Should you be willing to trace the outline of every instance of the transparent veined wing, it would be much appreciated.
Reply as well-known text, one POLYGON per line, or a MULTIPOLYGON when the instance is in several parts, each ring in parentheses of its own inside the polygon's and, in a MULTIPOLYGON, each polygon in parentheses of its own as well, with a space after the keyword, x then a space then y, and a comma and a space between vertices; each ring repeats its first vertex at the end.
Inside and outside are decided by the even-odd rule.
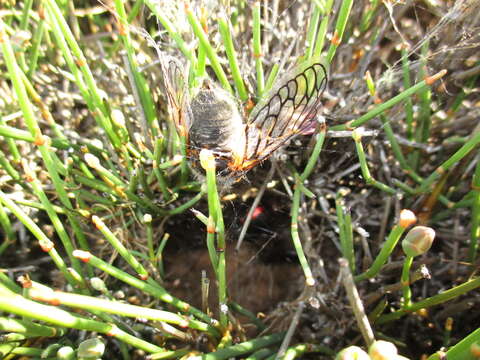
POLYGON ((185 75, 188 74, 188 69, 180 63, 177 59, 161 54, 160 57, 159 55, 163 78, 164 91, 166 95, 168 103, 168 109, 170 118, 174 123, 179 135, 188 140, 188 132, 191 125, 191 117, 190 102, 188 88, 188 83, 185 75))
POLYGON ((312 127, 321 108, 321 96, 327 85, 327 73, 325 67, 319 61, 297 69, 293 71, 291 76, 282 78, 265 99, 257 104, 247 121, 245 129, 247 142, 245 148, 243 169, 248 169, 269 156, 277 149, 293 137, 304 132, 312 127))

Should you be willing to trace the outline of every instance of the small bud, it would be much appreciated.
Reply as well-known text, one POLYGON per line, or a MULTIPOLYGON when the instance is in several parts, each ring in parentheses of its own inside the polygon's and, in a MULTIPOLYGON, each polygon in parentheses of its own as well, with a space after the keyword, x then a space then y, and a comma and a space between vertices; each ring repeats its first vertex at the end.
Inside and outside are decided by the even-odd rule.
POLYGON ((103 280, 97 277, 94 277, 90 279, 90 283, 93 289, 94 289, 103 293, 107 292, 107 289, 105 284, 103 280))
POLYGON ((99 338, 89 339, 84 341, 80 344, 78 348, 77 357, 82 358, 99 358, 103 356, 105 349, 105 345, 103 341, 99 338))
POLYGON ((72 255, 76 258, 77 258, 86 263, 88 263, 92 257, 91 253, 86 251, 80 250, 74 250, 72 253, 72 255))
POLYGON ((377 340, 369 348, 369 355, 372 360, 397 360, 398 356, 398 352, 397 349, 393 343, 381 340, 377 340))
POLYGON ((82 216, 88 218, 92 215, 91 214, 89 211, 82 209, 78 209, 77 212, 82 216))
POLYGON ((113 109, 111 112, 111 118, 114 124, 119 127, 121 128, 125 128, 125 117, 123 113, 118 109, 113 109))
POLYGON ((414 224, 417 220, 415 214, 411 211, 407 209, 403 209, 402 211, 401 209, 399 220, 399 226, 406 228, 409 226, 414 224))
POLYGON ((228 314, 229 309, 227 304, 222 303, 220 306, 220 312, 224 314, 228 314))
POLYGON ((143 219, 144 223, 150 223, 152 222, 152 218, 151 214, 144 214, 143 219))
POLYGON ((402 246, 404 253, 408 256, 414 257, 423 254, 429 250, 432 244, 435 237, 435 231, 431 228, 423 226, 416 226, 409 231, 405 237, 402 242, 402 246))
POLYGON ((480 342, 477 341, 477 342, 472 343, 470 346, 470 350, 471 356, 472 354, 475 359, 479 359, 480 357, 480 342))
POLYGON ((63 346, 57 350, 57 359, 62 360, 68 360, 75 359, 75 351, 72 347, 68 346, 63 346))
POLYGON ((101 140, 97 139, 93 139, 92 141, 91 139, 91 145, 99 149, 103 149, 103 144, 101 140))
POLYGON ((114 292, 113 297, 118 300, 124 300, 126 296, 124 292, 121 290, 116 290, 118 291, 114 292))
POLYGON ((99 158, 90 153, 86 153, 84 157, 85 161, 86 161, 87 165, 94 169, 100 166, 100 163, 99 158))
POLYGON ((46 252, 50 252, 54 247, 54 243, 47 239, 43 240, 40 240, 39 242, 40 248, 41 246, 42 251, 46 252))
POLYGON ((335 360, 370 360, 370 359, 367 353, 359 347, 355 346, 350 346, 340 351, 335 358, 335 360))
POLYGON ((98 216, 94 215, 93 215, 91 219, 93 223, 97 229, 102 230, 105 228, 105 224, 104 223, 98 216))
POLYGON ((452 317, 448 317, 445 322, 445 330, 451 332, 453 327, 453 321, 454 321, 452 317))

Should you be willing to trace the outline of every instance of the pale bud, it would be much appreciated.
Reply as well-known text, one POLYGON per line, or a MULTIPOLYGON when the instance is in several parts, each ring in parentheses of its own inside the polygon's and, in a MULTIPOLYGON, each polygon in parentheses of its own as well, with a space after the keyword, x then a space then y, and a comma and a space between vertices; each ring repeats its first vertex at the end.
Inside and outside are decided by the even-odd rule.
POLYGON ((90 279, 90 284, 92 287, 94 289, 103 293, 107 292, 107 289, 105 284, 103 280, 98 277, 94 277, 90 279))
POLYGON ((125 117, 122 111, 121 111, 117 109, 113 109, 111 112, 111 116, 112 120, 118 127, 125 128, 125 117))
POLYGON ((404 253, 408 256, 414 257, 423 254, 429 250, 432 244, 435 237, 435 231, 431 228, 423 226, 416 226, 409 231, 405 237, 402 242, 402 246, 404 253))
POLYGON ((335 360, 370 360, 370 358, 366 352, 359 347, 355 346, 350 346, 340 351, 335 358, 335 360))
POLYGON ((74 359, 76 358, 75 351, 72 347, 68 346, 64 346, 60 348, 59 348, 56 355, 58 360, 69 360, 74 359))
POLYGON ((99 338, 93 338, 84 341, 79 345, 77 355, 80 358, 99 358, 103 356, 105 349, 105 345, 103 341, 99 338))
POLYGON ((84 158, 87 164, 92 168, 97 168, 100 166, 100 162, 98 158, 94 155, 90 153, 88 153, 84 155, 84 158))
POLYGON ((397 360, 398 356, 398 352, 397 349, 393 343, 381 340, 377 340, 369 346, 369 355, 372 360, 397 360))

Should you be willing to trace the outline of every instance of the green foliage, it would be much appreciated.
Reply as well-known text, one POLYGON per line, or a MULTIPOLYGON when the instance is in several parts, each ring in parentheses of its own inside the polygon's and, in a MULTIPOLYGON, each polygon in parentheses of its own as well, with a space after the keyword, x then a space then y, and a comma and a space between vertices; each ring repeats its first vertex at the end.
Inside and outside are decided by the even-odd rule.
MULTIPOLYGON (((293 334, 299 322, 291 321, 287 332, 261 333, 267 326, 253 313, 232 301, 228 266, 235 254, 227 254, 230 223, 213 153, 198 149, 202 169, 191 171, 190 163, 197 154, 187 150, 187 140, 168 120, 172 112, 158 97, 162 90, 157 67, 151 65, 158 55, 147 44, 186 62, 188 88, 199 88, 210 75, 249 113, 253 103, 265 100, 291 66, 301 67, 320 58, 332 74, 331 91, 322 105, 326 120, 321 118, 303 157, 288 162, 282 179, 290 208, 290 235, 305 279, 302 300, 312 304, 311 314, 320 311, 314 304, 318 294, 336 286, 322 286, 320 280, 328 282, 314 239, 322 235, 310 231, 311 218, 327 200, 317 182, 329 157, 329 139, 346 132, 355 148, 362 185, 377 197, 396 204, 399 219, 386 211, 378 228, 378 244, 359 244, 359 228, 350 194, 365 190, 337 188, 334 205, 326 215, 336 232, 327 232, 340 251, 328 253, 347 259, 346 271, 351 281, 344 281, 354 316, 370 325, 359 297, 372 290, 372 284, 381 284, 374 292, 393 292, 398 298, 390 303, 373 295, 370 317, 376 337, 407 315, 459 299, 480 286, 480 280, 465 272, 445 281, 442 292, 422 298, 413 292, 413 254, 397 255, 397 245, 403 233, 418 219, 405 209, 422 203, 416 212, 419 221, 434 228, 461 209, 472 215, 461 224, 469 228, 470 244, 456 244, 462 249, 455 261, 473 267, 477 259, 480 228, 480 167, 478 161, 479 129, 440 138, 435 126, 451 129, 457 116, 479 105, 469 98, 479 76, 466 73, 455 101, 438 101, 436 83, 447 74, 444 69, 429 77, 430 53, 436 44, 427 36, 421 39, 420 61, 413 62, 415 52, 409 52, 399 34, 397 51, 392 56, 399 65, 386 69, 381 62, 391 61, 361 52, 384 40, 380 20, 391 7, 372 0, 364 9, 353 7, 353 0, 320 0, 298 5, 302 28, 281 19, 292 13, 279 14, 278 4, 265 9, 265 2, 231 1, 211 8, 192 2, 114 1, 113 8, 90 7, 82 1, 26 0, 15 5, 7 1, 0 17, 0 83, 5 99, 0 101, 0 225, 3 237, 0 247, 1 264, 13 268, 24 266, 18 252, 45 253, 63 281, 59 292, 27 275, 20 278, 20 286, 0 270, 0 356, 7 359, 17 355, 47 358, 96 358, 112 356, 104 344, 113 338, 124 359, 133 358, 132 350, 150 354, 150 359, 184 358, 221 359, 246 356, 250 359, 276 356, 278 351, 284 359, 300 358, 308 352, 331 356, 354 341, 332 330, 326 332, 335 339, 332 350, 315 337, 302 344, 293 334), (174 296, 165 285, 165 247, 175 240, 163 228, 170 218, 199 219, 206 227, 206 246, 215 278, 216 310, 202 309, 174 296), (403 274, 396 274, 398 285, 382 284, 383 275, 393 257, 403 262, 403 274), (374 128, 392 152, 379 164, 375 153, 386 150, 376 141, 365 142, 371 131, 362 127, 374 128), (342 113, 341 103, 356 103, 349 119, 332 125, 329 113, 342 113), (353 79, 351 94, 334 74, 348 71, 353 79), (117 295, 119 289, 134 292, 139 304, 129 304, 117 295), (343 64, 353 49, 371 62, 343 64), (441 147, 435 158, 425 151, 433 141, 441 147), (241 321, 252 322, 259 332, 247 332, 241 321), (368 72, 365 85, 361 79, 369 63, 376 80, 368 72), (207 214, 189 209, 204 202, 207 214), (45 338, 34 346, 27 346, 31 338, 45 338), (78 330, 92 339, 79 342, 78 330), (370 255, 370 245, 374 256, 368 261, 359 260, 370 255), (396 90, 391 91, 379 80, 384 80, 396 90), (18 230, 20 225, 28 231, 28 236, 18 230), (447 147, 454 136, 456 147, 447 147), (152 334, 161 334, 158 342, 152 334)), ((479 341, 478 330, 473 331, 447 350, 448 358, 468 358, 479 341)), ((360 348, 350 346, 339 353, 337 359, 355 350, 368 357, 360 348)), ((339 267, 326 258, 328 272, 339 267)), ((392 23, 389 42, 399 29, 392 23)), ((352 325, 350 309, 342 320, 352 325)), ((357 220, 367 223, 370 212, 357 220)), ((365 211, 380 212, 373 206, 365 211)))

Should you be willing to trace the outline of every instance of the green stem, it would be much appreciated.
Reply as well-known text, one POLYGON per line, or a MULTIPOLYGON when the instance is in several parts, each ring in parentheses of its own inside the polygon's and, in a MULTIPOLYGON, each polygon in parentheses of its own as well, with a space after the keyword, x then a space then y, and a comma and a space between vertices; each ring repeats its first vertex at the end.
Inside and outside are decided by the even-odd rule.
POLYGON ((140 339, 125 332, 113 324, 87 319, 71 313, 57 307, 45 305, 25 299, 24 297, 11 292, 0 284, 0 308, 4 311, 28 318, 39 320, 53 325, 101 333, 134 346, 147 352, 158 352, 165 351, 164 349, 140 339))
POLYGON ((355 282, 356 282, 371 278, 377 275, 381 268, 387 261, 394 248, 398 242, 401 236, 405 230, 405 228, 397 224, 391 231, 387 239, 383 245, 379 254, 375 259, 373 263, 369 269, 365 272, 354 277, 355 282))
POLYGON ((403 295, 404 298, 403 307, 405 309, 411 306, 412 302, 411 303, 411 298, 412 294, 410 286, 410 271, 413 261, 413 256, 408 256, 408 254, 404 262, 402 271, 401 280, 403 295))
POLYGON ((477 162, 474 175, 472 181, 472 189, 473 199, 471 207, 472 211, 471 224, 470 239, 470 243, 468 256, 469 260, 473 266, 474 265, 478 250, 480 238, 480 161, 477 162))
POLYGON ((261 36, 261 12, 260 1, 255 1, 252 9, 253 15, 253 56, 255 59, 256 74, 257 86, 257 96, 260 100, 263 94, 265 86, 264 74, 263 69, 262 59, 261 36))
POLYGON ((232 32, 227 21, 227 18, 221 16, 218 20, 219 30, 222 37, 230 67, 235 86, 241 100, 245 102, 248 98, 248 93, 241 75, 240 69, 238 64, 237 57, 234 46, 232 38, 232 32))
POLYGON ((326 127, 322 126, 319 133, 316 136, 316 143, 311 155, 304 170, 300 176, 296 176, 296 183, 295 190, 293 195, 291 213, 291 234, 293 243, 299 260, 305 276, 307 285, 312 286, 316 283, 303 250, 298 230, 299 211, 300 205, 300 200, 302 189, 305 189, 303 183, 308 177, 316 164, 323 145, 326 133, 326 127))
POLYGON ((172 296, 163 288, 157 284, 154 286, 132 276, 105 262, 99 258, 85 251, 75 250, 74 255, 83 261, 130 285, 139 289, 146 293, 151 295, 175 307, 184 312, 189 313, 210 324, 215 324, 215 320, 214 320, 199 310, 184 302, 172 296))
POLYGON ((219 350, 214 352, 198 356, 194 356, 189 359, 191 360, 221 360, 236 357, 253 352, 258 349, 267 347, 272 344, 279 343, 284 337, 285 333, 279 333, 270 335, 261 337, 225 348, 219 350))
POLYGON ((385 102, 380 104, 362 116, 355 120, 346 124, 338 125, 331 127, 330 130, 335 131, 353 129, 362 125, 373 118, 375 118, 386 110, 390 108, 409 97, 425 88, 426 87, 430 86, 433 81, 445 75, 447 70, 443 70, 438 73, 427 79, 422 81, 411 87, 405 90, 401 93, 389 100, 385 102))
POLYGON ((478 347, 478 345, 480 342, 480 328, 478 328, 460 341, 455 345, 449 348, 449 350, 441 356, 437 353, 430 356, 427 360, 457 359, 468 360, 477 360, 478 358, 473 353, 470 349, 474 346, 478 347))
POLYGON ((185 10, 187 18, 191 26, 193 31, 203 47, 210 61, 212 67, 217 77, 224 89, 231 93, 233 92, 226 75, 221 65, 218 57, 214 49, 210 43, 205 32, 202 27, 199 21, 196 17, 191 9, 187 5, 185 10))
MULTIPOLYGON (((217 230, 216 236, 217 240, 216 249, 218 255, 217 258, 217 263, 212 263, 215 269, 218 282, 218 293, 220 316, 220 323, 222 328, 226 329, 228 324, 228 307, 226 271, 226 266, 225 253, 226 249, 223 218, 222 211, 216 183, 215 161, 212 154, 205 155, 205 167, 207 178, 208 204, 210 217, 214 219, 214 224, 209 223, 210 226, 207 232, 207 244, 211 244, 212 240, 211 235, 217 230)), ((212 252, 211 247, 208 252, 212 252)))
POLYGON ((433 173, 424 180, 420 187, 417 191, 420 193, 428 192, 433 183, 444 173, 475 149, 480 142, 480 131, 477 131, 467 142, 448 159, 441 164, 433 173))
POLYGON ((373 178, 370 173, 366 159, 366 157, 361 140, 362 136, 360 130, 354 130, 352 136, 355 142, 356 149, 360 163, 362 174, 364 178, 366 183, 375 187, 391 195, 396 195, 396 190, 387 185, 380 182, 373 178))
POLYGON ((30 217, 23 212, 18 206, 1 191, 0 192, 0 202, 12 212, 35 237, 39 241, 39 245, 41 249, 49 254, 57 267, 65 277, 71 286, 75 288, 81 287, 82 283, 78 283, 70 273, 63 259, 56 250, 53 243, 30 217))
POLYGON ((448 301, 456 298, 476 288, 480 287, 480 277, 477 277, 460 285, 445 291, 439 294, 413 304, 407 308, 398 310, 389 314, 381 316, 376 322, 378 325, 392 321, 398 319, 407 314, 412 313, 421 309, 428 308, 448 301))
POLYGON ((329 48, 327 56, 327 61, 330 65, 338 47, 342 41, 342 40, 348 19, 353 4, 353 0, 343 0, 339 13, 335 28, 335 33, 329 48))
POLYGON ((36 287, 34 282, 28 293, 29 297, 34 300, 53 303, 78 309, 83 309, 88 311, 115 314, 126 317, 143 318, 154 321, 160 321, 177 325, 183 328, 187 327, 204 332, 208 332, 212 336, 216 335, 217 331, 209 325, 193 319, 170 312, 127 304, 120 302, 103 299, 97 297, 81 295, 47 289, 44 287, 36 287))

